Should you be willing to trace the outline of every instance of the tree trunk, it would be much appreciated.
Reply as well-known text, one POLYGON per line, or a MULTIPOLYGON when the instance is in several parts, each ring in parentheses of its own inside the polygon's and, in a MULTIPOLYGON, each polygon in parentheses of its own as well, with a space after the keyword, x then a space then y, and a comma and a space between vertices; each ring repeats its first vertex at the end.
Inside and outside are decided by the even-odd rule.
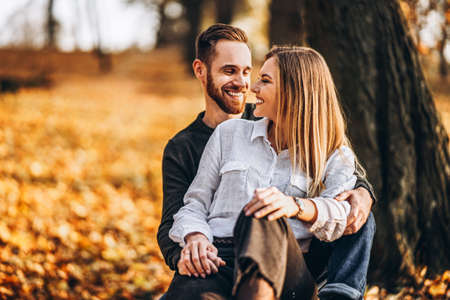
POLYGON ((433 274, 450 268, 448 251, 450 247, 449 238, 450 157, 448 149, 448 136, 438 116, 432 97, 424 79, 418 56, 397 1, 383 0, 345 0, 337 1, 315 0, 304 0, 304 12, 308 43, 325 56, 333 75, 348 118, 349 133, 356 152, 368 171, 369 179, 374 185, 378 195, 375 213, 377 224, 377 234, 375 239, 369 280, 381 283, 388 288, 393 287, 401 281, 411 279, 418 266, 426 265, 433 274))
POLYGON ((87 6, 89 19, 91 24, 91 27, 95 33, 96 37, 96 41, 95 46, 92 52, 98 60, 99 71, 102 73, 108 73, 111 71, 113 66, 112 61, 112 57, 110 53, 106 53, 103 49, 102 44, 102 38, 100 29, 98 9, 98 3, 93 0, 88 1, 90 2, 86 2, 87 6))
POLYGON ((195 40, 200 30, 201 20, 201 11, 203 3, 203 0, 183 0, 181 1, 184 6, 186 19, 189 25, 189 29, 186 35, 184 43, 184 53, 185 59, 188 64, 191 64, 195 57, 195 40))
POLYGON ((290 44, 302 44, 304 41, 304 37, 303 18, 301 14, 301 1, 289 0, 272 0, 270 6, 269 36, 271 46, 275 44, 279 45, 290 44))
POLYGON ((50 48, 54 48, 56 43, 55 39, 57 23, 54 17, 53 11, 54 5, 54 0, 48 0, 47 9, 47 19, 46 23, 47 39, 47 47, 50 48))
POLYGON ((230 24, 232 20, 234 15, 234 11, 236 3, 236 0, 225 0, 227 1, 221 0, 214 0, 215 4, 216 16, 216 21, 219 23, 230 24))
MULTIPOLYGON (((445 48, 447 44, 448 38, 448 32, 450 25, 450 21, 448 17, 446 17, 444 23, 443 25, 442 23, 442 36, 439 42, 438 48, 439 54, 439 70, 440 76, 442 80, 445 80, 448 74, 448 65, 447 61, 445 57, 445 48)), ((444 1, 443 6, 443 14, 445 17, 447 13, 450 13, 449 1, 444 1)))

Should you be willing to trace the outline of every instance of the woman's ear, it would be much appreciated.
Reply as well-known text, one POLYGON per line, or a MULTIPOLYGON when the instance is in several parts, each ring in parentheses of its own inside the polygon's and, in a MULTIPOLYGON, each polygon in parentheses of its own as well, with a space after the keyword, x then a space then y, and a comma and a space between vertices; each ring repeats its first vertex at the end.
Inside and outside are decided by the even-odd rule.
POLYGON ((206 78, 206 65, 200 60, 199 59, 195 59, 192 64, 192 67, 195 75, 200 81, 205 82, 206 78))

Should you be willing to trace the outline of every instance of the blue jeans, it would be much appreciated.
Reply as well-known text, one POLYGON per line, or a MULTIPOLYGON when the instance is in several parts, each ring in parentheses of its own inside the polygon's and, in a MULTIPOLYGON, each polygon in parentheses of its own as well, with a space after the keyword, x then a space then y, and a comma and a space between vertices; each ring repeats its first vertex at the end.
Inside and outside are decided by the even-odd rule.
POLYGON ((317 282, 326 282, 320 287, 318 295, 321 300, 336 299, 345 299, 358 300, 363 299, 364 292, 366 287, 366 280, 373 238, 376 230, 376 226, 373 214, 371 212, 367 221, 359 231, 352 235, 344 236, 334 242, 328 243, 313 239, 309 252, 305 256, 309 268, 315 277, 317 282))
MULTIPOLYGON (((373 238, 376 230, 376 226, 373 214, 370 213, 368 220, 358 232, 352 235, 344 236, 334 242, 328 243, 313 239, 308 253, 305 253, 305 259, 309 269, 318 282, 324 283, 320 286, 319 295, 320 300, 343 299, 359 300, 364 298, 363 297, 366 286, 366 280, 373 238)), ((159 299, 164 300, 165 294, 159 299)))

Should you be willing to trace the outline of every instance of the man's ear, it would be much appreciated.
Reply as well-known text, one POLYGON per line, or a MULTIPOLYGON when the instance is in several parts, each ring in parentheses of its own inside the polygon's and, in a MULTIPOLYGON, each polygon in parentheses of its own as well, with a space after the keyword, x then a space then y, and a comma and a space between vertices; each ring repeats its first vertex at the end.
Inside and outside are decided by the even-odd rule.
POLYGON ((192 67, 195 75, 200 81, 204 82, 206 79, 206 66, 201 60, 197 59, 195 59, 192 64, 192 67))

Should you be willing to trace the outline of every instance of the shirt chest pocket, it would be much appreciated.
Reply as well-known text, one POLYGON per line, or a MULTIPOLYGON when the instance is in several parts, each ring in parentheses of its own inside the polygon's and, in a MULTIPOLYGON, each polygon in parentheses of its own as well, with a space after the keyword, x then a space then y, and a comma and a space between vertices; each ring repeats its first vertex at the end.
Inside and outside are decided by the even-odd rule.
POLYGON ((216 216, 224 215, 225 216, 231 213, 239 212, 248 200, 247 181, 248 179, 249 167, 246 163, 238 161, 229 161, 224 164, 220 170, 220 175, 221 177, 219 185, 214 196, 213 203, 211 204, 210 213, 216 216))

